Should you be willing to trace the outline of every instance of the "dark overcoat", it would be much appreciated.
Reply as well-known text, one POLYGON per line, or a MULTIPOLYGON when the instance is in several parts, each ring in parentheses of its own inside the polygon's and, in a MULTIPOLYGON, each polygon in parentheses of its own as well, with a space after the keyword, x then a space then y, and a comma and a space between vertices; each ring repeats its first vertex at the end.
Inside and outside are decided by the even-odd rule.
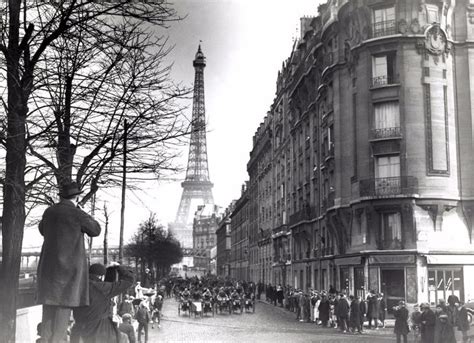
POLYGON ((58 203, 48 208, 44 213, 39 226, 40 233, 44 236, 44 240, 37 271, 38 281, 37 303, 41 304, 72 307, 89 305, 88 276, 88 267, 86 257, 84 239, 84 233, 92 237, 99 235, 101 230, 99 223, 69 200, 64 199, 58 203))
POLYGON ((395 322, 394 333, 396 334, 403 335, 407 335, 409 332, 408 320, 409 314, 408 310, 404 307, 400 307, 394 312, 395 322))
POLYGON ((434 343, 434 333, 435 329, 436 317, 434 313, 431 309, 426 310, 428 311, 423 311, 420 317, 420 324, 421 322, 420 328, 422 343, 434 343))
POLYGON ((350 309, 348 301, 344 298, 341 298, 338 302, 335 308, 335 312, 337 317, 341 319, 346 319, 348 318, 349 310, 350 309))
POLYGON ((322 322, 326 322, 329 320, 330 310, 330 304, 329 300, 325 297, 324 296, 320 303, 318 308, 319 312, 319 318, 322 322))
POLYGON ((350 307, 350 326, 354 328, 359 326, 361 324, 360 315, 361 317, 360 307, 360 303, 358 299, 355 299, 351 302, 350 307))
POLYGON ((90 278, 90 305, 74 308, 73 313, 75 321, 74 330, 77 335, 81 337, 84 343, 118 343, 120 340, 120 332, 116 324, 113 322, 110 314, 111 298, 124 292, 133 285, 133 274, 131 271, 121 267, 119 270, 119 281, 113 282, 103 282, 99 280, 92 274, 90 278))
POLYGON ((439 313, 436 318, 435 329, 435 338, 434 343, 457 343, 455 336, 453 327, 450 319, 448 314, 444 312, 439 313))

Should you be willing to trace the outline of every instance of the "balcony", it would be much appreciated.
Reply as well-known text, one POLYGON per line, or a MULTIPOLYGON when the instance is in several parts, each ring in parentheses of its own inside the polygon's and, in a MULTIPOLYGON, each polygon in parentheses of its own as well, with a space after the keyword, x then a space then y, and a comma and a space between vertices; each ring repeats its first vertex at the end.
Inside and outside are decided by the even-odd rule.
POLYGON ((398 84, 398 77, 394 75, 382 75, 374 77, 371 80, 371 88, 375 88, 382 87, 390 85, 398 84))
POLYGON ((309 220, 315 217, 316 215, 316 210, 314 206, 306 206, 306 207, 290 216, 289 221, 290 225, 292 225, 305 220, 309 220))
POLYGON ((401 129, 400 127, 388 127, 386 128, 382 128, 372 129, 371 134, 371 139, 397 139, 402 138, 401 129))
POLYGON ((395 35, 397 33, 396 28, 396 21, 394 20, 389 20, 385 21, 382 21, 374 23, 372 29, 372 38, 377 38, 385 36, 395 35))
POLYGON ((360 188, 359 192, 361 197, 387 197, 401 195, 411 195, 417 192, 418 187, 418 183, 416 178, 411 176, 402 176, 398 177, 374 178, 370 179, 360 180, 359 187, 360 188))

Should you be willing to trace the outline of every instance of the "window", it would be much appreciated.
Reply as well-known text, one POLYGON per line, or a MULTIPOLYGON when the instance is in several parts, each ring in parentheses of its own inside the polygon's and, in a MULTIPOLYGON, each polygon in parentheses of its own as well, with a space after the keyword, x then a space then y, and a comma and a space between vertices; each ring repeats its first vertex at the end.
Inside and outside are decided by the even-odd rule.
POLYGON ((395 16, 395 6, 388 7, 375 9, 374 8, 373 15, 373 37, 379 37, 383 36, 392 35, 396 33, 395 16))
POLYGON ((395 78, 395 74, 396 52, 391 52, 381 55, 377 55, 373 56, 372 67, 372 87, 380 87, 386 85, 392 84, 396 82, 395 78))
POLYGON ((383 138, 400 137, 400 123, 399 106, 398 102, 385 102, 383 103, 378 103, 374 105, 374 123, 373 138, 378 139, 383 138))
POLYGON ((381 218, 381 240, 386 243, 395 242, 401 242, 402 238, 401 229, 401 216, 399 212, 395 213, 382 213, 381 218))
POLYGON ((375 128, 380 129, 400 127, 399 106, 398 102, 385 102, 383 103, 379 103, 374 105, 375 120, 375 128))
POLYGON ((377 157, 375 163, 375 194, 378 196, 387 196, 399 194, 401 193, 400 163, 400 159, 399 155, 394 155, 390 156, 385 156, 377 157))
POLYGON ((375 178, 381 178, 400 177, 400 155, 392 155, 390 156, 381 156, 376 158, 375 169, 375 178))

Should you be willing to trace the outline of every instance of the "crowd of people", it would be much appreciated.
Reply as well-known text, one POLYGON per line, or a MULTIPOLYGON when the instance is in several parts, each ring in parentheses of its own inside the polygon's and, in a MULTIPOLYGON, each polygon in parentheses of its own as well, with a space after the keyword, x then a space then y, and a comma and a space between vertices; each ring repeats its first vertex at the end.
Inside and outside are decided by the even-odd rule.
MULTIPOLYGON (((365 329, 372 329, 377 330, 384 327, 388 310, 386 300, 383 293, 378 293, 372 290, 364 297, 351 295, 347 296, 345 292, 338 292, 332 285, 328 291, 311 290, 307 292, 287 286, 275 286, 257 283, 257 298, 261 299, 264 292, 266 301, 276 306, 280 306, 296 314, 296 320, 303 322, 312 322, 321 327, 331 327, 339 330, 344 333, 363 334, 365 329)), ((410 314, 404 301, 400 301, 397 305, 390 309, 395 319, 394 332, 397 338, 397 342, 407 342, 409 332, 413 332, 414 342, 431 343, 456 343, 455 333, 456 329, 462 333, 462 341, 467 343, 470 339, 469 332, 470 326, 467 309, 455 295, 449 295, 447 302, 440 300, 433 312, 429 303, 415 304, 410 314)))

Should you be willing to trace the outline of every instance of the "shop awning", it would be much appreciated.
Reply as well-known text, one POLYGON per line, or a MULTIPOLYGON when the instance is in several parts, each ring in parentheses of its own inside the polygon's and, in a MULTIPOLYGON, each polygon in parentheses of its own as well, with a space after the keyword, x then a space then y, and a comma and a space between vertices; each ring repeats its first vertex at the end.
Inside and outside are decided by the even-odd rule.
POLYGON ((369 263, 372 264, 410 264, 415 263, 415 256, 413 255, 375 255, 369 257, 369 263))
POLYGON ((361 264, 361 257, 359 256, 355 257, 348 257, 336 259, 334 261, 335 264, 339 266, 340 265, 357 265, 361 264))
POLYGON ((474 264, 474 255, 426 255, 428 265, 429 264, 458 264, 462 265, 467 264, 474 264))

